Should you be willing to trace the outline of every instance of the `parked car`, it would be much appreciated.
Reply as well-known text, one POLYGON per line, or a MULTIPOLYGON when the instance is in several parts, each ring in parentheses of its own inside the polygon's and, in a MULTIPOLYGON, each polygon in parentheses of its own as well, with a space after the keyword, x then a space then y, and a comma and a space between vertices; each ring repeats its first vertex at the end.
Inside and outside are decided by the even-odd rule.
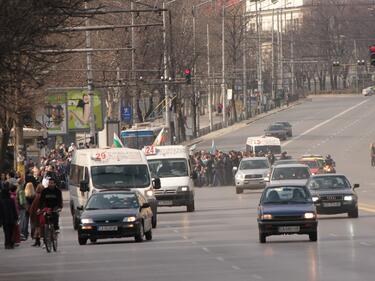
POLYGON ((364 88, 362 91, 362 95, 366 96, 370 96, 375 94, 375 91, 374 86, 372 86, 370 87, 364 88))
POLYGON ((286 140, 287 138, 287 134, 288 134, 287 130, 283 125, 279 124, 272 124, 265 130, 265 134, 266 136, 270 136, 278 138, 281 140, 286 140))

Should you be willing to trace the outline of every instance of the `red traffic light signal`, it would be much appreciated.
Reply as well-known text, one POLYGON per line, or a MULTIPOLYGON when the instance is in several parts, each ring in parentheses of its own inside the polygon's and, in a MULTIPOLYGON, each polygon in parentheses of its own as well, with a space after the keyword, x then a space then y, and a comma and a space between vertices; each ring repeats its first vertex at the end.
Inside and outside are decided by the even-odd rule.
POLYGON ((185 69, 184 73, 186 74, 184 75, 191 75, 191 70, 189 69, 185 69))
POLYGON ((369 47, 370 55, 370 64, 373 66, 375 66, 375 45, 373 45, 369 47))
POLYGON ((187 84, 191 84, 191 69, 188 68, 184 70, 185 77, 186 81, 187 84))

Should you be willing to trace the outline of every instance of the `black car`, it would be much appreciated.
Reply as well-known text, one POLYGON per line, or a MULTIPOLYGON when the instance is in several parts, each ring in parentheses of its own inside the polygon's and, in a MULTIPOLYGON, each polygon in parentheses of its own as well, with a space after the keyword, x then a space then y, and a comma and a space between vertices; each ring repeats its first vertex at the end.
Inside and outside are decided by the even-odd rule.
POLYGON ((302 185, 292 185, 287 183, 282 185, 273 185, 269 186, 263 191, 258 208, 258 217, 259 239, 259 243, 266 243, 266 236, 276 235, 299 234, 308 234, 311 241, 317 241, 317 225, 318 225, 315 207, 310 193, 307 187, 302 185))
POLYGON ((265 135, 268 136, 276 137, 280 139, 281 140, 286 140, 287 138, 287 131, 283 125, 279 124, 271 124, 265 131, 265 135))
POLYGON ((274 124, 278 124, 284 126, 284 128, 285 128, 287 132, 287 136, 290 137, 294 136, 293 135, 292 130, 292 126, 289 122, 281 121, 277 121, 279 122, 275 122, 274 124))
POLYGON ((137 191, 120 191, 108 190, 92 194, 83 210, 80 219, 80 224, 78 230, 78 241, 80 245, 85 245, 88 239, 94 243, 99 239, 130 237, 134 237, 136 242, 142 242, 145 236, 146 240, 152 240, 152 211, 149 204, 142 194, 137 191))
POLYGON ((317 209, 318 214, 334 214, 347 213, 350 218, 358 218, 358 196, 354 190, 360 186, 356 184, 352 187, 349 181, 344 175, 336 174, 322 174, 318 175, 312 176, 307 183, 307 186, 310 190, 312 197, 317 209))

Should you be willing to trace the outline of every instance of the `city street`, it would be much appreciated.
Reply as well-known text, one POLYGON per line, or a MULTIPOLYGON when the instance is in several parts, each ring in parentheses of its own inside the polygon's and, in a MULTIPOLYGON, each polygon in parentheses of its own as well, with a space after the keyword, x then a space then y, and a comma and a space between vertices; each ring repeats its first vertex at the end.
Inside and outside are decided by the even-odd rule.
MULTIPOLYGON (((97 244, 78 246, 77 235, 73 228, 67 200, 61 219, 62 230, 59 239, 59 250, 55 253, 46 253, 44 249, 31 247, 31 240, 24 242, 14 250, 5 250, 0 244, 0 280, 91 280, 101 280, 210 281, 250 281, 257 280, 276 281, 299 280, 344 281, 374 281, 373 256, 375 248, 375 182, 374 169, 370 164, 370 143, 375 141, 375 98, 355 95, 339 96, 317 96, 290 109, 268 116, 245 127, 214 139, 218 150, 244 150, 247 137, 261 135, 266 126, 275 121, 289 121, 293 126, 293 137, 283 143, 283 149, 296 158, 307 153, 330 155, 336 160, 337 172, 347 175, 352 184, 358 183, 362 186, 358 189, 360 210, 359 219, 350 219, 345 215, 319 216, 318 243, 310 242, 307 236, 268 236, 266 244, 259 244, 256 214, 261 191, 247 191, 237 196, 233 187, 196 188, 196 213, 186 213, 184 208, 159 208, 158 227, 153 230, 153 240, 136 244, 133 239, 111 240, 99 240, 97 244)), ((208 139, 197 145, 198 149, 209 149, 212 140, 208 139)), ((1 231, 0 238, 1 243, 4 237, 1 231)), ((69 198, 66 192, 63 197, 69 198)))

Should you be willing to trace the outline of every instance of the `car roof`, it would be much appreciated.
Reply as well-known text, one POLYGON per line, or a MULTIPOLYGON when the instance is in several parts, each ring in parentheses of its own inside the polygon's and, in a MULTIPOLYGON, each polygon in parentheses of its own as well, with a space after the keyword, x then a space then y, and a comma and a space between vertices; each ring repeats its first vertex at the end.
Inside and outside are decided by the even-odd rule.
MULTIPOLYGON (((114 193, 129 194, 133 194, 140 193, 136 190, 132 190, 127 188, 123 188, 119 189, 113 188, 115 189, 104 189, 98 190, 100 191, 96 193, 104 194, 102 193, 107 194, 114 193)), ((95 192, 94 194, 96 194, 95 192)))
POLYGON ((303 164, 299 164, 295 163, 296 164, 283 164, 277 165, 277 167, 288 168, 303 167, 307 167, 308 169, 308 166, 303 164))
POLYGON ((298 184, 294 183, 296 182, 286 180, 282 182, 284 183, 282 184, 270 184, 266 186, 266 188, 283 187, 301 187, 306 188, 306 185, 298 184))
POLYGON ((345 177, 345 178, 347 177, 343 174, 339 174, 336 173, 332 174, 320 174, 312 175, 311 178, 320 177, 345 177))
POLYGON ((242 161, 245 160, 268 160, 268 158, 266 157, 246 157, 242 159, 242 161))
POLYGON ((320 158, 324 159, 325 158, 321 155, 307 154, 308 155, 303 155, 302 154, 301 159, 310 158, 312 158, 317 159, 315 158, 320 158))

